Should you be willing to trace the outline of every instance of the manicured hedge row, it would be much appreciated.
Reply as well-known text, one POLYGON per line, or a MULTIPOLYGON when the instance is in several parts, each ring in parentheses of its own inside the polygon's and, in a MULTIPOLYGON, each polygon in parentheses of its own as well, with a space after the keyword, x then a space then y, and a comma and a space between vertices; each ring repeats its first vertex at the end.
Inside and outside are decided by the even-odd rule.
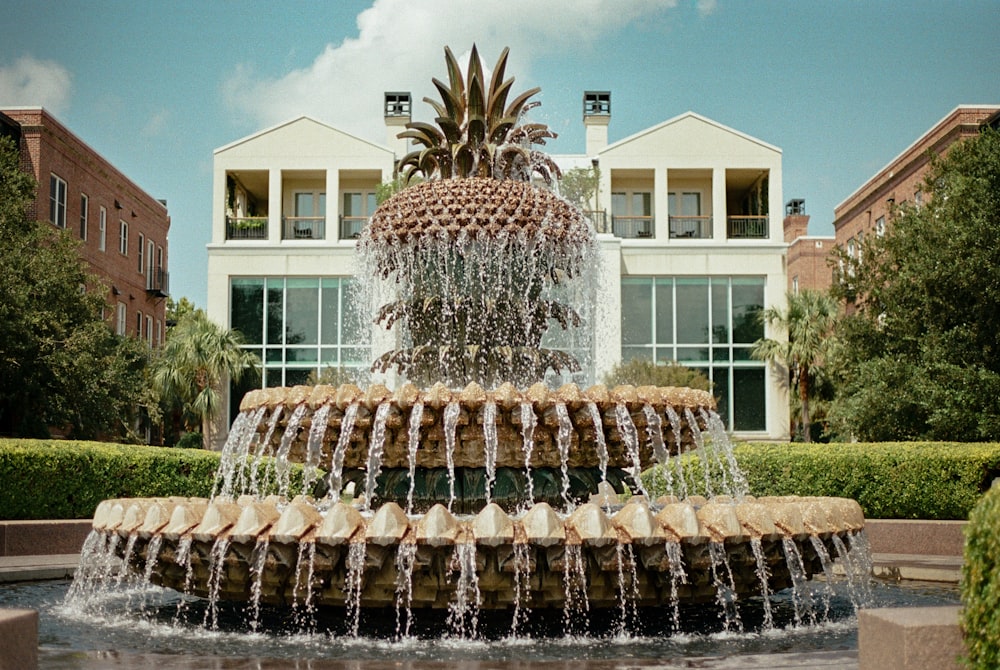
POLYGON ((962 626, 968 653, 967 662, 968 667, 984 670, 991 670, 1000 667, 1000 487, 993 487, 981 500, 969 516, 960 589, 964 606, 962 612, 962 626))
POLYGON ((0 441, 0 519, 83 519, 91 517, 98 503, 104 499, 122 497, 189 496, 210 496, 220 454, 211 451, 86 442, 5 439, 0 441))
MULTIPOLYGON (((920 519, 936 520, 965 519, 995 477, 1000 476, 1000 444, 940 443, 869 443, 793 444, 750 443, 737 445, 735 455, 754 495, 797 495, 846 497, 858 500, 867 518, 920 519)), ((693 468, 689 481, 700 482, 701 464, 692 456, 686 467, 693 468)), ((656 488, 655 472, 647 472, 644 477, 648 487, 656 488)))

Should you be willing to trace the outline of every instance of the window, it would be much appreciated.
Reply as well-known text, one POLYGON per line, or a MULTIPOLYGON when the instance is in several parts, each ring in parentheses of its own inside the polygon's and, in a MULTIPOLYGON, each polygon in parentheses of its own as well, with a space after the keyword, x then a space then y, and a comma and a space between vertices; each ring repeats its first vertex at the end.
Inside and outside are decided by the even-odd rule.
POLYGON ((730 430, 761 431, 766 429, 765 393, 766 389, 766 364, 749 356, 753 343, 764 336, 764 330, 758 316, 763 307, 765 282, 763 277, 623 277, 622 282, 622 361, 638 358, 664 362, 677 361, 701 371, 713 381, 715 394, 719 402, 719 412, 730 430))
POLYGON ((669 192, 668 197, 668 212, 670 219, 670 238, 692 238, 703 239, 711 236, 710 221, 707 217, 702 216, 702 192, 669 192))
POLYGON ((143 315, 140 311, 136 311, 136 322, 135 337, 141 340, 143 336, 143 315))
POLYGON ((146 315, 146 322, 145 339, 151 347, 153 344, 153 317, 150 315, 146 315))
POLYGON ((859 264, 862 262, 863 247, 864 235, 864 231, 859 231, 857 237, 857 260, 859 264))
POLYGON ((101 252, 106 252, 106 238, 107 216, 107 212, 104 206, 100 206, 99 229, 98 245, 101 252))
POLYGON ((919 210, 922 205, 922 191, 918 189, 914 193, 914 202, 915 208, 919 210))
POLYGON ((654 234, 654 227, 652 213, 652 193, 645 191, 612 192, 611 212, 612 216, 612 228, 615 235, 622 238, 652 238, 654 234))
POLYGON ((342 197, 342 223, 340 233, 340 239, 353 239, 357 237, 367 221, 376 209, 376 193, 370 192, 343 192, 342 197))
POLYGON ((66 214, 67 186, 66 182, 55 174, 50 174, 50 213, 49 218, 50 222, 60 228, 66 228, 66 214))
POLYGON ((155 346, 158 347, 162 346, 162 323, 158 318, 156 321, 156 335, 155 346))
POLYGON ((877 237, 883 237, 885 233, 885 216, 880 216, 876 221, 875 228, 877 237))
POLYGON ((849 258, 855 258, 856 254, 856 242, 853 237, 848 240, 847 245, 847 254, 849 258))
POLYGON ((89 199, 87 195, 81 193, 80 206, 80 239, 86 241, 88 238, 88 233, 89 199))
POLYGON ((122 336, 126 334, 126 323, 127 313, 126 306, 123 302, 118 302, 117 306, 116 329, 116 333, 122 336))
POLYGON ((138 272, 141 274, 145 272, 144 256, 145 244, 144 234, 139 233, 138 238, 137 255, 138 265, 138 272))
POLYGON ((243 333, 246 348, 257 354, 263 363, 265 386, 304 384, 311 373, 320 373, 327 368, 364 368, 369 355, 368 344, 370 338, 366 320, 358 318, 352 303, 352 282, 349 278, 329 277, 302 277, 274 278, 251 277, 231 279, 230 327, 243 333))
POLYGON ((127 256, 128 254, 128 223, 120 219, 119 240, 119 250, 122 255, 127 256))

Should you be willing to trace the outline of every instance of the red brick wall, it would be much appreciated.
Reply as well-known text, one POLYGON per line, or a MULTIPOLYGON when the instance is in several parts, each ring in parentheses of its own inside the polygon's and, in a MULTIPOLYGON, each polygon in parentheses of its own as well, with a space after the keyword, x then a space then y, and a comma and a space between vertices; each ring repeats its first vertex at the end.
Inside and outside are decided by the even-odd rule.
MULTIPOLYGON (((49 220, 50 177, 53 173, 66 182, 66 230, 80 240, 81 194, 88 195, 88 216, 87 239, 81 241, 81 256, 108 285, 109 318, 114 327, 118 301, 126 305, 125 332, 146 337, 146 332, 137 333, 136 314, 142 312, 144 331, 147 314, 153 317, 152 339, 156 345, 158 323, 161 337, 165 330, 165 299, 147 294, 147 274, 138 270, 138 245, 141 234, 145 246, 154 241, 154 255, 163 250, 163 269, 167 270, 167 236, 171 222, 166 207, 144 191, 41 108, 25 110, 3 110, 6 115, 21 124, 22 133, 21 156, 22 167, 38 180, 38 195, 28 214, 42 220, 49 220), (99 249, 100 210, 103 205, 107 213, 106 245, 104 252, 99 249), (120 220, 128 224, 127 256, 119 252, 120 220)), ((143 249, 144 266, 148 266, 148 248, 143 249)))

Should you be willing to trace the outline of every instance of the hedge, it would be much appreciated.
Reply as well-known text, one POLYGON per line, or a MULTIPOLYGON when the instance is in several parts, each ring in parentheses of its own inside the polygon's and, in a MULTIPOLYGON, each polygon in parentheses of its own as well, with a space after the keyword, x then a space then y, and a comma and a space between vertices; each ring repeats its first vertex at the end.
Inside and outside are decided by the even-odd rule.
POLYGON ((1000 668, 1000 487, 994 487, 985 495, 970 515, 966 535, 966 541, 960 586, 963 605, 961 620, 968 656, 966 660, 968 667, 984 670, 1000 668))
POLYGON ((46 440, 2 439, 0 443, 0 519, 90 519, 98 503, 104 499, 121 497, 210 496, 220 454, 211 451, 89 442, 46 440))
MULTIPOLYGON (((735 446, 736 459, 747 479, 752 494, 758 496, 783 495, 829 496, 853 498, 859 502, 867 518, 918 519, 936 520, 965 519, 994 479, 1000 475, 1000 444, 940 443, 851 443, 803 444, 746 443, 735 446)), ((698 489, 703 478, 697 456, 688 456, 686 465, 693 475, 687 478, 698 489)), ((644 481, 652 493, 661 491, 655 470, 645 472, 644 481)))

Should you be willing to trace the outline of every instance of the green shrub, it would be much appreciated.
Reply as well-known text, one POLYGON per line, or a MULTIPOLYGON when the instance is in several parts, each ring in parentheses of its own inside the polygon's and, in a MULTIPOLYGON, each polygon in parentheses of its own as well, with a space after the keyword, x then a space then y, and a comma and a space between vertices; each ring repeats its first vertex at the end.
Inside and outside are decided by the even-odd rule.
MULTIPOLYGON (((858 500, 867 518, 925 519, 932 520, 965 519, 995 476, 1000 475, 1000 444, 938 443, 874 443, 791 444, 752 443, 736 445, 736 459, 747 479, 751 493, 756 496, 789 495, 846 497, 858 500)), ((690 493, 701 493, 704 489, 702 469, 696 455, 684 456, 690 477, 685 478, 696 488, 690 493)), ((663 479, 654 468, 644 474, 644 483, 651 492, 662 492, 663 479)))
POLYGON ((960 587, 963 606, 961 618, 968 656, 966 660, 969 667, 986 670, 1000 667, 1000 487, 994 487, 985 495, 971 513, 966 531, 966 541, 960 587))
POLYGON ((670 386, 691 388, 708 391, 712 391, 712 383, 702 372, 678 363, 657 363, 651 360, 643 359, 632 359, 625 362, 616 364, 604 377, 603 383, 610 387, 627 384, 637 386, 648 385, 664 387, 670 386))
POLYGON ((176 448, 191 449, 200 449, 204 448, 204 442, 202 434, 196 431, 184 433, 176 443, 176 448))

